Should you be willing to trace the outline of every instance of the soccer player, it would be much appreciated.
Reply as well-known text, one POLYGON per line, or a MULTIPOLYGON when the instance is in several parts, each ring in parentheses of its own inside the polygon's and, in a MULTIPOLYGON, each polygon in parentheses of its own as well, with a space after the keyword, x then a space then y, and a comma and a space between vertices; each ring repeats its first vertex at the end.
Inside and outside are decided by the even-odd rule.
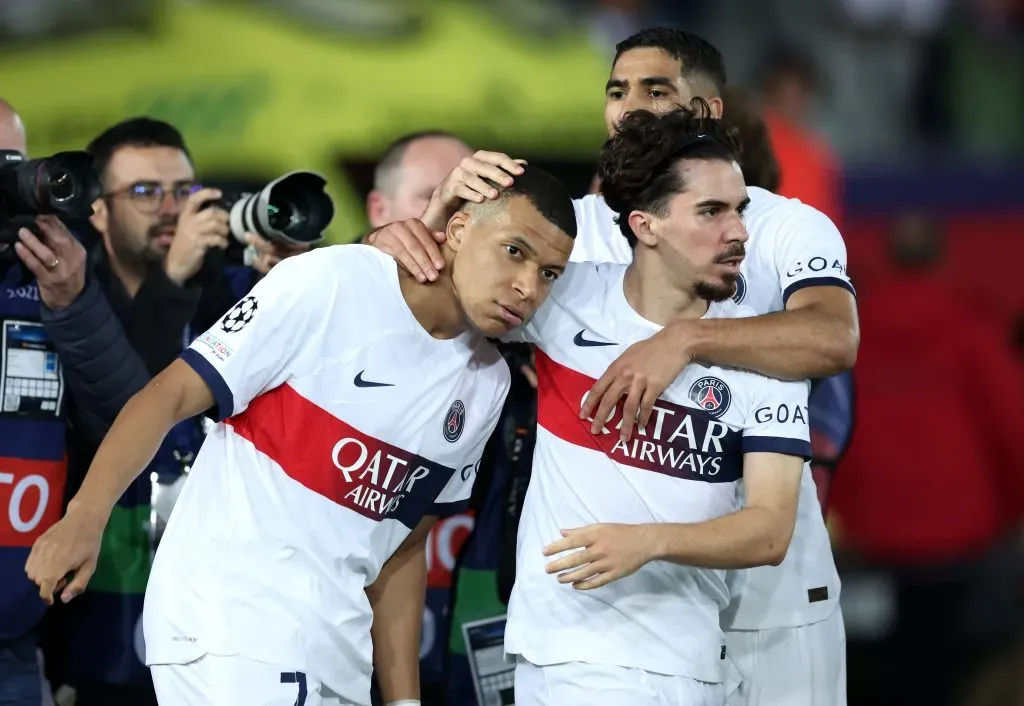
POLYGON ((509 369, 486 337, 502 336, 533 313, 566 265, 576 230, 570 197, 561 183, 537 168, 527 168, 497 201, 458 211, 446 225, 445 275, 429 286, 398 270, 392 259, 365 245, 324 248, 283 262, 181 356, 128 403, 102 445, 65 518, 38 540, 25 568, 45 599, 69 600, 82 591, 95 568, 102 531, 114 501, 149 461, 166 432, 178 421, 212 409, 219 422, 198 455, 158 550, 147 591, 144 620, 147 657, 161 704, 305 704, 370 704, 371 651, 385 704, 418 705, 418 647, 426 576, 424 540, 436 517, 458 511, 468 498, 483 447, 497 420, 509 383, 509 369))
POLYGON ((724 703, 729 675, 719 617, 729 598, 725 570, 781 563, 793 533, 803 465, 810 455, 806 382, 787 382, 711 364, 691 364, 656 401, 651 421, 632 439, 621 438, 622 410, 618 408, 594 431, 578 411, 595 379, 631 344, 647 338, 675 319, 716 319, 752 316, 752 312, 731 301, 748 237, 741 218, 749 200, 736 156, 737 146, 728 125, 681 107, 660 117, 642 110, 627 117, 602 151, 600 173, 606 198, 618 215, 621 232, 635 254, 632 264, 573 264, 520 337, 537 345, 538 431, 532 476, 519 529, 516 580, 509 607, 505 649, 517 656, 516 699, 517 706, 656 706, 665 703, 710 706, 724 703), (738 482, 742 477, 746 503, 739 509, 738 482))
MULTIPOLYGON (((756 188, 747 188, 751 201, 743 217, 750 239, 733 297, 759 315, 748 319, 680 319, 624 352, 595 383, 581 414, 603 420, 624 395, 622 437, 630 438, 636 420, 643 426, 651 416, 654 402, 688 365, 699 360, 792 380, 832 376, 852 368, 860 338, 854 291, 846 272, 846 250, 840 233, 826 216, 802 203, 756 188)), ((840 584, 810 472, 803 477, 797 524, 791 548, 781 567, 761 567, 733 575, 733 600, 723 616, 729 655, 743 676, 743 685, 730 702, 741 706, 812 703, 816 706, 845 706, 845 633, 838 603, 840 584)), ((625 114, 640 109, 663 112, 702 96, 720 118, 726 74, 721 54, 704 39, 682 31, 657 28, 643 31, 619 43, 606 88, 605 120, 611 135, 625 114)), ((493 187, 481 185, 484 178, 510 183, 510 156, 478 152, 474 162, 465 161, 436 192, 423 218, 427 228, 437 229, 436 222, 464 199, 475 202, 494 197, 493 187)), ((590 195, 574 203, 580 232, 572 256, 573 262, 630 262, 633 254, 615 222, 615 215, 601 195, 590 195)), ((380 234, 375 244, 389 252, 417 246, 397 231, 380 234)), ((416 261, 404 257, 403 265, 417 271, 416 261)))

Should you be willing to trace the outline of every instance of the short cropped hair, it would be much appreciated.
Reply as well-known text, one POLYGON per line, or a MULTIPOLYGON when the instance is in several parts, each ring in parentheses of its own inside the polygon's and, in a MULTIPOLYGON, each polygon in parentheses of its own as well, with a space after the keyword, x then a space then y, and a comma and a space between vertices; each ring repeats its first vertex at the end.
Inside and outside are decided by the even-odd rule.
MULTIPOLYGON (((577 223, 571 195, 563 183, 545 170, 533 165, 524 165, 523 173, 514 177, 512 186, 506 186, 498 184, 488 179, 483 180, 499 192, 498 199, 487 203, 501 204, 516 196, 525 198, 543 217, 570 237, 575 239, 577 232, 577 223)), ((466 203, 471 209, 476 204, 466 203)))
POLYGON ((170 124, 163 121, 147 117, 136 117, 121 122, 109 128, 91 142, 85 150, 93 157, 95 169, 102 179, 106 179, 106 171, 115 153, 124 147, 167 147, 181 150, 191 162, 191 155, 180 132, 170 124))
POLYGON ((400 165, 407 151, 412 144, 420 140, 433 138, 453 140, 465 144, 461 138, 450 132, 442 130, 424 130, 403 135, 391 143, 386 149, 375 167, 373 189, 379 191, 390 192, 394 189, 393 176, 400 165))
POLYGON ((601 181, 603 195, 609 207, 617 214, 616 222, 632 248, 638 242, 628 222, 628 216, 633 210, 645 211, 663 217, 667 215, 668 202, 675 195, 683 192, 687 188, 679 162, 688 159, 740 162, 741 147, 736 130, 725 121, 712 118, 709 105, 702 98, 695 98, 689 107, 680 107, 660 115, 644 110, 631 111, 622 120, 602 149, 598 171, 601 181))
POLYGON ((617 44, 613 66, 625 52, 641 48, 656 48, 668 54, 680 62, 682 75, 689 80, 698 77, 706 79, 720 96, 725 89, 727 77, 724 59, 720 51, 700 36, 682 30, 660 27, 642 30, 617 44))

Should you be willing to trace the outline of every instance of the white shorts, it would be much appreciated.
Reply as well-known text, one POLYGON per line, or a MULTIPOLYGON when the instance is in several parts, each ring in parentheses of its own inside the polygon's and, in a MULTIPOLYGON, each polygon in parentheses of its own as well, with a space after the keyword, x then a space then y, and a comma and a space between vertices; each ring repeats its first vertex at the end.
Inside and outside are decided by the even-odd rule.
POLYGON ((162 706, 224 706, 230 704, 243 704, 247 706, 356 706, 342 700, 312 677, 294 668, 254 661, 240 656, 219 656, 209 654, 187 664, 168 664, 154 665, 150 668, 158 703, 162 706))
POLYGON ((538 666, 518 657, 515 675, 515 706, 723 706, 725 702, 724 685, 703 682, 685 677, 662 675, 631 668, 575 662, 544 666, 538 666))
POLYGON ((838 606, 827 619, 806 626, 755 631, 725 631, 728 658, 743 678, 739 688, 730 694, 727 706, 846 706, 846 640, 842 612, 838 606))

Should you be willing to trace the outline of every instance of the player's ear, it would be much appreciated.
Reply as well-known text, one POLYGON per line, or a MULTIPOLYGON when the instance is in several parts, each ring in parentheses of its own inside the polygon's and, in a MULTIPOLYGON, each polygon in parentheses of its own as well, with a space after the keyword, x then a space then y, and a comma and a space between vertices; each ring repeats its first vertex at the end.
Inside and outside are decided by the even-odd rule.
POLYGON ((652 224, 653 220, 650 214, 640 211, 633 211, 629 214, 628 221, 629 225, 638 241, 649 247, 655 247, 658 239, 652 228, 652 224))
POLYGON ((368 196, 366 202, 366 208, 370 224, 373 229, 390 223, 393 219, 390 219, 387 199, 380 191, 372 190, 368 196))
POLYGON ((723 101, 721 97, 706 98, 711 111, 711 116, 715 119, 721 119, 723 115, 724 107, 723 101))
POLYGON ((445 242, 452 251, 457 253, 462 246, 468 221, 468 214, 464 211, 459 210, 449 220, 446 229, 446 240, 445 242))

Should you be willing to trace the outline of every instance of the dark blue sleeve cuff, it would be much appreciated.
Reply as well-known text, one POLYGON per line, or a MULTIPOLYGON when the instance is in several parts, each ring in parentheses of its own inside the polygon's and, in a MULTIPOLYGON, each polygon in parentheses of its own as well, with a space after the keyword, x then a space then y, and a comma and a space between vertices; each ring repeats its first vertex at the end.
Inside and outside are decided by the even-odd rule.
POLYGON ((806 461, 811 459, 811 444, 807 441, 785 437, 753 436, 744 436, 742 442, 743 453, 763 452, 768 453, 775 453, 800 457, 806 461))
POLYGON ((814 277, 800 280, 792 283, 783 291, 783 300, 784 306, 792 294, 804 288, 812 287, 831 286, 839 287, 848 291, 856 297, 856 292, 852 284, 843 279, 835 277, 814 277))
POLYGON ((221 375, 212 364, 196 351, 190 348, 184 351, 180 357, 187 364, 201 377, 211 390, 216 402, 216 409, 208 415, 217 421, 222 421, 233 414, 233 394, 221 375))
POLYGON ((467 511, 469 507, 469 498, 463 500, 452 502, 435 502, 426 514, 429 515, 435 515, 442 519, 444 519, 467 511))

